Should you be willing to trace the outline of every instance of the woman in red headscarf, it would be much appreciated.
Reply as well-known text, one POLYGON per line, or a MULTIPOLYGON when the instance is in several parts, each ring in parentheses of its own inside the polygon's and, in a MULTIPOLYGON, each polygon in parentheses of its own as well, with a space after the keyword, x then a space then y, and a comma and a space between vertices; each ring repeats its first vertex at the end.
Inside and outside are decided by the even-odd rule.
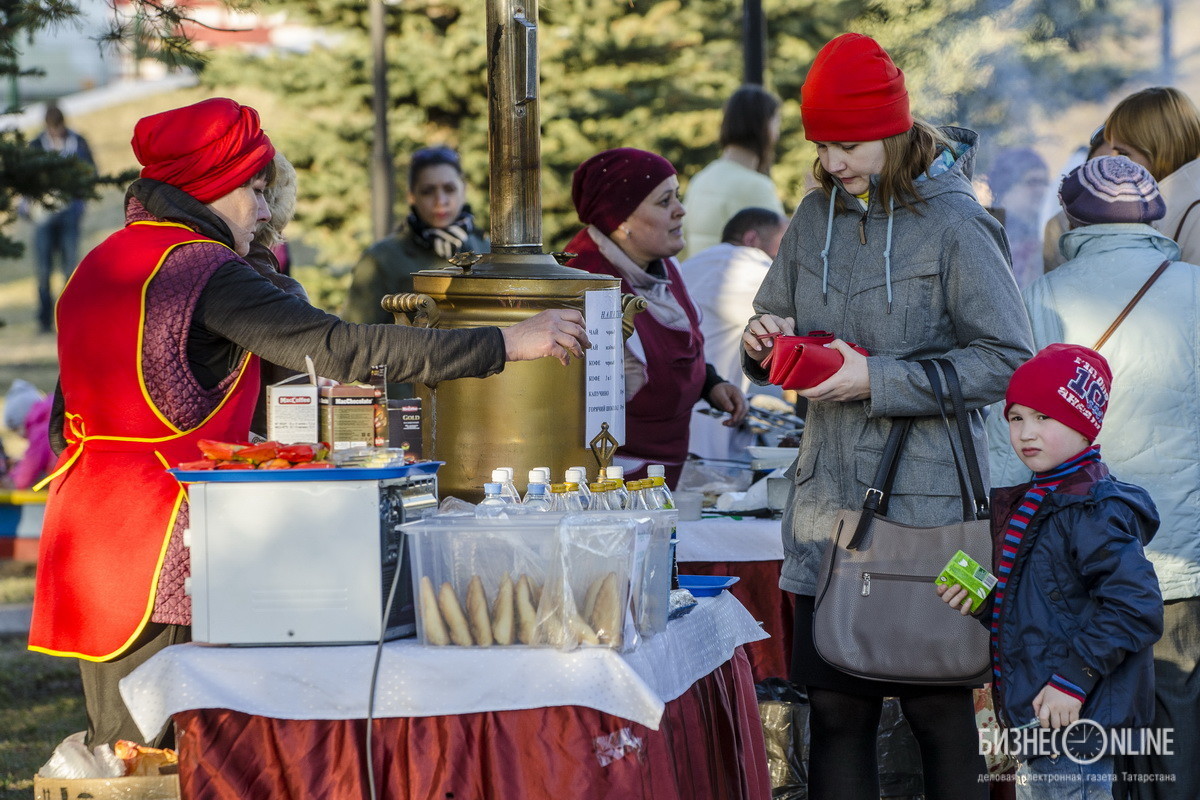
POLYGON ((665 465, 668 486, 675 486, 687 455, 691 408, 701 397, 715 407, 731 413, 726 425, 739 425, 748 409, 740 389, 722 378, 705 361, 698 314, 680 277, 674 257, 683 247, 682 222, 685 212, 678 195, 679 184, 675 168, 662 156, 632 148, 618 148, 600 153, 584 162, 574 173, 572 196, 579 218, 586 225, 565 248, 576 256, 568 265, 587 271, 621 278, 621 291, 645 297, 648 309, 635 317, 635 332, 625 344, 626 436, 613 464, 624 467, 626 478, 643 477, 650 462, 665 465))
POLYGON ((50 436, 60 456, 50 480, 29 643, 31 650, 80 659, 89 725, 88 745, 143 739, 117 691, 117 682, 162 647, 189 639, 191 604, 183 589, 190 565, 181 537, 189 518, 185 490, 165 468, 200 458, 197 439, 246 440, 260 389, 259 358, 299 371, 310 354, 320 374, 341 381, 365 381, 372 365, 387 364, 390 378, 428 382, 498 373, 507 360, 580 356, 587 342, 579 312, 551 310, 505 329, 431 330, 389 325, 352 325, 323 312, 275 284, 246 261, 257 225, 271 217, 264 195, 275 151, 252 109, 220 97, 141 119, 131 145, 144 170, 126 193, 126 225, 86 256, 64 289, 57 306, 60 382, 50 436))

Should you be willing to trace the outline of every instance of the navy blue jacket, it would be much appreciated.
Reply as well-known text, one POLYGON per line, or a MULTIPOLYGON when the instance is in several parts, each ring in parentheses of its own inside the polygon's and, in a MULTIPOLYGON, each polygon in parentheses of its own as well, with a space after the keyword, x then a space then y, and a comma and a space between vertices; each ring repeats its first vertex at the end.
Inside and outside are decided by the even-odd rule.
MULTIPOLYGON (((1113 479, 1102 461, 1086 466, 1066 478, 1056 491, 1048 495, 1032 518, 1018 550, 1006 590, 998 637, 1001 678, 995 697, 999 720, 1011 728, 1034 720, 1033 700, 1055 673, 1086 690, 1081 716, 1109 728, 1144 727, 1151 723, 1154 707, 1153 646, 1163 632, 1163 603, 1156 573, 1142 550, 1160 525, 1153 499, 1142 488, 1113 479)), ((997 563, 1007 524, 1030 484, 992 490, 993 564, 997 563)), ((992 620, 991 598, 976 615, 989 628, 992 620)))

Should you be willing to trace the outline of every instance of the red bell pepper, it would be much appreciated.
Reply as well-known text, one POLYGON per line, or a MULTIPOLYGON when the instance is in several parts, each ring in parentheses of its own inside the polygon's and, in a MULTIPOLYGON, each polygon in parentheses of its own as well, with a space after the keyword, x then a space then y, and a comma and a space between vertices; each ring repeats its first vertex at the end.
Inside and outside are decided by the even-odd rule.
POLYGON ((245 448, 248 445, 242 444, 222 442, 214 440, 202 439, 197 441, 197 445, 204 456, 215 461, 230 460, 234 458, 236 453, 245 448))
POLYGON ((251 463, 257 465, 280 457, 279 451, 280 447, 279 442, 269 441, 248 446, 239 450, 233 455, 234 459, 251 463))
POLYGON ((215 466, 215 462, 207 459, 201 459, 196 461, 182 462, 177 465, 177 469, 185 471, 212 470, 215 466))

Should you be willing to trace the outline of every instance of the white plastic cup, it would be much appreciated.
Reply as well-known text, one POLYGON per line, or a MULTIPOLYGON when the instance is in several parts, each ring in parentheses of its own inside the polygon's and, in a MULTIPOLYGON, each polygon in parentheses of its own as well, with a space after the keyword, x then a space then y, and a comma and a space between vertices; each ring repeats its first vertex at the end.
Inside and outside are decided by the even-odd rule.
POLYGON ((674 492, 673 498, 680 521, 695 521, 701 519, 701 512, 703 500, 703 494, 694 492, 674 492))

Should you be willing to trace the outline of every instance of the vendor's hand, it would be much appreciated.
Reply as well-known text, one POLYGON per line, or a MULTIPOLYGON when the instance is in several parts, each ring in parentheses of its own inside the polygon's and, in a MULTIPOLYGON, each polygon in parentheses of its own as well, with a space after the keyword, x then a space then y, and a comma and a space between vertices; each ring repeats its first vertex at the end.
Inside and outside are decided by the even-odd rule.
POLYGON ((1079 719, 1082 703, 1075 698, 1059 690, 1048 683, 1038 694, 1033 701, 1033 708, 1042 728, 1059 729, 1067 726, 1079 719))
POLYGON ((730 382, 723 382, 710 389, 708 400, 713 407, 730 413, 730 417, 724 420, 723 424, 728 427, 736 427, 743 421, 748 411, 748 407, 745 397, 739 388, 730 382))
POLYGON ((584 350, 592 345, 587 337, 582 314, 576 310, 550 309, 541 312, 521 322, 501 330, 504 340, 506 361, 524 361, 550 356, 557 358, 563 365, 569 364, 571 355, 582 358, 584 350))
POLYGON ((744 350, 754 361, 761 362, 769 352, 774 343, 774 335, 793 335, 795 328, 794 318, 783 318, 770 314, 762 314, 750 320, 743 334, 742 339, 744 350))
POLYGON ((866 357, 851 347, 841 339, 836 339, 826 346, 839 351, 844 356, 844 363, 838 371, 825 381, 811 388, 797 391, 799 395, 809 400, 843 402, 861 400, 870 398, 870 381, 866 357))
POLYGON ((952 608, 957 608, 963 616, 968 616, 971 612, 972 598, 964 587, 958 584, 950 585, 942 584, 935 587, 937 593, 945 603, 946 603, 952 608))

